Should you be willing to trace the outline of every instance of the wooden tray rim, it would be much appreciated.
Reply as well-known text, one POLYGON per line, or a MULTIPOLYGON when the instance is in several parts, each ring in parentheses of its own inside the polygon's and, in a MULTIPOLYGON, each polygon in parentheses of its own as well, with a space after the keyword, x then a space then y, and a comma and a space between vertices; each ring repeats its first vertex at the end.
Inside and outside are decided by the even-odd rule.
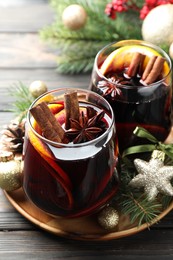
MULTIPOLYGON (((4 191, 4 193, 6 197, 13 207, 23 216, 32 223, 34 224, 41 229, 48 232, 58 236, 67 238, 75 240, 82 240, 105 241, 110 240, 117 239, 133 235, 144 230, 157 223, 170 212, 173 208, 173 200, 170 204, 169 207, 162 212, 158 217, 154 218, 154 219, 151 224, 145 223, 138 227, 138 226, 131 227, 131 228, 119 231, 109 231, 109 233, 105 232, 104 234, 94 234, 96 233, 90 234, 83 234, 78 231, 72 233, 64 230, 63 229, 54 227, 37 219, 37 218, 33 216, 27 211, 27 207, 22 207, 22 205, 20 205, 20 201, 17 201, 14 196, 13 197, 14 192, 10 192, 4 191)), ((40 211, 43 216, 47 215, 44 211, 40 211)), ((24 195, 26 199, 26 197, 23 191, 22 192, 22 196, 24 195)), ((31 207, 32 207, 32 203, 29 202, 31 207)), ((34 204, 33 207, 35 207, 34 204)))

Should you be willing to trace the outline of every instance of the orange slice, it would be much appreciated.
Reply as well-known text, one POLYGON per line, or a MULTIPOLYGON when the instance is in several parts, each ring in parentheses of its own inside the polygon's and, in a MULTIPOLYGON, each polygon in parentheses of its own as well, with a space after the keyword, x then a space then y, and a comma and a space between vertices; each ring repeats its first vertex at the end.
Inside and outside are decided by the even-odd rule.
MULTIPOLYGON (((53 173, 55 172, 53 171, 50 172, 57 181, 63 188, 66 192, 69 202, 68 208, 72 208, 74 203, 72 194, 71 189, 72 191, 72 184, 67 174, 64 172, 62 168, 58 166, 58 164, 54 161, 53 156, 53 155, 49 149, 32 131, 33 130, 29 130, 28 133, 29 138, 31 143, 37 152, 40 154, 44 161, 45 161, 55 170, 57 174, 53 173)), ((36 128, 36 122, 34 122, 35 126, 34 128, 36 128)))
POLYGON ((56 114, 61 111, 64 107, 64 105, 60 103, 51 103, 53 104, 48 104, 48 106, 54 115, 55 114, 56 114))
POLYGON ((54 97, 50 92, 49 94, 42 96, 44 97, 39 98, 39 103, 42 102, 48 102, 46 103, 53 102, 54 101, 54 97))
MULTIPOLYGON (((124 68, 129 66, 132 59, 133 54, 136 52, 142 53, 142 54, 146 55, 143 65, 145 67, 143 68, 144 70, 149 60, 153 55, 157 56, 161 56, 158 52, 149 47, 145 46, 135 45, 131 45, 133 46, 125 46, 115 50, 106 58, 102 65, 100 69, 100 71, 104 76, 107 72, 111 71, 115 71, 118 69, 124 68)), ((170 69, 168 64, 165 60, 163 70, 163 77, 164 77, 169 74, 170 69)))

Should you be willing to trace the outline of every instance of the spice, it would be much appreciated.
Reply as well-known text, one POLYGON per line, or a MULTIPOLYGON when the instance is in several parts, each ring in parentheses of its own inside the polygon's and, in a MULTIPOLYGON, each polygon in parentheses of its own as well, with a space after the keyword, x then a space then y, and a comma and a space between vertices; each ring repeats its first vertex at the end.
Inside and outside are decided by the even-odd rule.
POLYGON ((71 91, 66 93, 65 92, 64 99, 64 103, 66 114, 65 128, 68 129, 72 128, 71 127, 71 125, 70 118, 75 120, 79 120, 79 105, 78 101, 77 92, 75 91, 71 91))
POLYGON ((44 137, 52 141, 59 142, 61 143, 64 142, 64 134, 65 132, 50 110, 45 102, 43 102, 32 108, 31 109, 30 111, 33 116, 37 122, 42 131, 44 137))
POLYGON ((127 71, 127 75, 130 77, 133 77, 137 75, 137 74, 141 75, 143 62, 146 56, 144 54, 136 52, 133 56, 129 67, 127 71))
POLYGON ((129 78, 133 77, 140 76, 142 80, 141 84, 142 83, 144 85, 148 85, 153 83, 157 80, 163 69, 164 62, 165 60, 163 57, 159 56, 152 56, 146 66, 143 72, 142 71, 143 67, 143 63, 146 56, 141 53, 136 52, 133 56, 130 64, 128 69, 127 70, 127 74, 129 78))
POLYGON ((81 143, 92 140, 99 136, 105 130, 106 126, 106 125, 102 120, 102 119, 104 116, 104 111, 101 111, 101 112, 97 114, 91 118, 88 118, 82 111, 78 122, 76 119, 70 119, 71 124, 72 128, 67 131, 66 134, 67 136, 73 140, 73 143, 81 143))
POLYGON ((163 63, 164 65, 165 59, 163 57, 159 56, 155 56, 151 58, 146 67, 142 76, 142 78, 143 82, 147 85, 154 83, 157 79, 161 73, 163 68, 163 63))
POLYGON ((33 116, 37 122, 42 131, 43 136, 50 140, 57 142, 64 143, 69 143, 70 140, 74 143, 80 143, 92 140, 94 139, 104 132, 107 126, 103 119, 105 112, 102 110, 98 113, 93 107, 89 106, 86 107, 85 114, 83 109, 80 112, 78 99, 76 91, 70 91, 64 95, 65 122, 68 128, 64 130, 61 125, 58 121, 45 102, 43 102, 32 108, 30 111, 33 116))

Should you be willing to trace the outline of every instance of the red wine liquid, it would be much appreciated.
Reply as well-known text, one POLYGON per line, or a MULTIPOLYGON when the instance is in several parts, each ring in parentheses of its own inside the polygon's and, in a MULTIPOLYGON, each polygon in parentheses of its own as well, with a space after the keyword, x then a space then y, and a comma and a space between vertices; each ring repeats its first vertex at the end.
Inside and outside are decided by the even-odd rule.
POLYGON ((111 105, 113 109, 115 116, 116 125, 119 147, 121 152, 127 147, 139 144, 141 141, 132 134, 137 125, 146 129, 152 134, 160 141, 164 141, 170 132, 171 126, 171 99, 172 91, 170 86, 160 81, 161 82, 152 86, 143 86, 140 82, 140 77, 136 77, 129 79, 123 75, 125 71, 116 73, 110 72, 106 75, 109 79, 113 77, 114 82, 116 81, 115 78, 125 82, 127 87, 119 88, 120 92, 116 94, 116 96, 111 93, 105 94, 107 88, 100 87, 100 83, 101 79, 95 74, 94 84, 91 85, 90 89, 98 93, 106 98, 111 105), (141 88, 139 87, 141 84, 141 88))
POLYGON ((38 207, 50 214, 54 215, 70 217, 82 216, 92 213, 111 199, 116 192, 118 187, 118 176, 116 168, 118 163, 117 154, 118 152, 116 143, 115 132, 112 130, 112 136, 107 139, 107 136, 98 143, 97 142, 97 147, 91 146, 88 147, 82 155, 81 147, 69 150, 66 153, 66 149, 54 147, 41 142, 44 147, 50 151, 51 157, 46 157, 40 153, 38 151, 33 145, 29 137, 25 137, 24 158, 24 179, 23 183, 25 191, 30 200, 34 202, 38 207), (61 153, 58 159, 55 151, 58 148, 61 153), (79 159, 72 159, 76 157, 75 153, 78 154, 79 159), (97 152, 92 152, 94 148, 97 152))

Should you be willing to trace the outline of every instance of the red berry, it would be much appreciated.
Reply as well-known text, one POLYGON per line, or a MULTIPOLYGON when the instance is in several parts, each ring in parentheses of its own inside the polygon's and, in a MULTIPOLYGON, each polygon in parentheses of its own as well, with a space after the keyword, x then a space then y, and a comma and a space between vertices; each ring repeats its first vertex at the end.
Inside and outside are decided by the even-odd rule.
POLYGON ((105 14, 112 19, 115 19, 116 17, 116 13, 114 9, 112 4, 110 2, 108 5, 107 3, 105 10, 105 14))
POLYGON ((147 5, 153 8, 157 5, 158 0, 145 0, 146 5, 147 5))
POLYGON ((151 9, 146 5, 144 5, 140 11, 140 19, 143 19, 141 20, 145 19, 145 18, 150 11, 151 9))
POLYGON ((161 0, 159 2, 158 0, 158 5, 162 5, 170 3, 172 1, 161 0))

